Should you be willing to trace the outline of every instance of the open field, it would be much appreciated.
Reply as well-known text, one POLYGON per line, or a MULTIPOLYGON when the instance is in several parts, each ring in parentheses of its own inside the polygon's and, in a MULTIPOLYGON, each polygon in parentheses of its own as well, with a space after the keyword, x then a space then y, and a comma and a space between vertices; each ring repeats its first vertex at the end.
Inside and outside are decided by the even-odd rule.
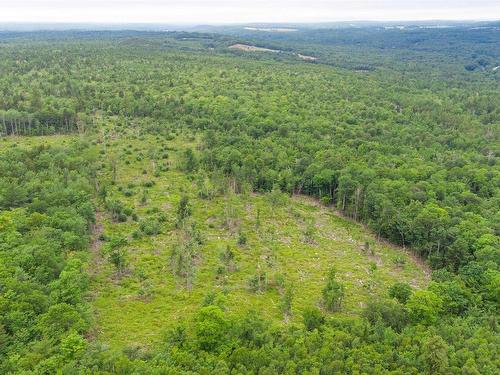
POLYGON ((300 321, 300 312, 307 306, 318 305, 328 269, 334 265, 346 287, 344 314, 359 313, 371 295, 387 295, 387 286, 397 281, 406 281, 416 288, 424 287, 428 281, 426 272, 400 249, 375 241, 373 236, 359 225, 335 215, 332 210, 321 206, 309 198, 267 194, 235 194, 229 191, 210 200, 198 198, 195 180, 177 169, 186 148, 195 145, 181 138, 168 141, 149 136, 139 139, 132 137, 113 139, 102 158, 104 164, 117 159, 117 179, 111 195, 121 200, 138 215, 138 219, 120 223, 113 222, 107 214, 100 215, 105 237, 120 235, 128 238, 128 266, 123 275, 119 275, 101 251, 93 255, 100 257, 94 264, 91 293, 96 322, 95 335, 102 341, 116 347, 138 344, 150 344, 160 339, 164 330, 183 320, 188 320, 202 304, 209 291, 216 291, 223 300, 229 314, 237 315, 251 309, 276 322, 284 321, 279 309, 280 292, 283 284, 293 286, 294 292, 292 321, 300 321), (178 204, 182 195, 188 196, 193 208, 192 221, 201 232, 203 238, 192 289, 187 290, 182 280, 174 276, 169 266, 169 258, 179 236, 174 221, 178 204), (140 221, 159 214, 165 215, 166 219, 157 235, 134 238, 132 234, 140 232, 140 221), (228 245, 235 254, 235 270, 219 278, 216 272, 221 265, 220 255, 228 245), (168 158, 163 162, 170 168, 155 178, 153 161, 147 156, 168 149, 168 158), (259 271, 265 273, 269 286, 264 292, 249 291, 249 279, 259 271), (138 198, 147 191, 147 203, 141 203, 138 198), (246 244, 237 244, 242 233, 247 239, 246 244), (155 185, 145 188, 145 183, 153 181, 155 185), (367 241, 371 250, 364 250, 367 241))
POLYGON ((230 49, 235 49, 247 52, 271 52, 278 53, 282 51, 265 48, 250 45, 240 44, 235 44, 228 47, 230 49))
MULTIPOLYGON (((168 141, 152 136, 113 135, 108 143, 94 146, 101 151, 102 179, 111 178, 110 160, 116 160, 116 182, 109 195, 120 200, 138 216, 121 223, 114 221, 99 202, 90 257, 89 273, 91 277, 90 299, 94 316, 94 327, 89 336, 116 348, 152 344, 160 340, 165 330, 191 318, 211 291, 215 291, 229 313, 235 316, 253 310, 278 324, 284 321, 279 308, 280 296, 285 285, 294 288, 291 322, 301 320, 301 311, 307 306, 319 306, 327 270, 334 266, 347 289, 342 315, 358 314, 372 296, 387 296, 387 286, 397 281, 407 282, 417 289, 427 286, 429 270, 402 249, 377 240, 367 229, 340 216, 331 209, 320 205, 314 199, 303 196, 290 197, 280 193, 257 194, 249 193, 236 194, 230 190, 211 199, 199 199, 196 178, 179 170, 185 149, 197 147, 193 141, 181 137, 168 141), (182 280, 175 276, 169 266, 169 257, 179 238, 179 231, 175 226, 175 212, 182 195, 188 196, 193 210, 191 221, 201 231, 203 239, 192 289, 187 289, 182 280), (118 273, 105 254, 106 239, 121 235, 128 239, 126 271, 118 273), (166 217, 158 235, 142 235, 136 239, 134 233, 140 233, 140 223, 147 218, 156 217, 160 213, 166 217), (229 246, 235 255, 235 270, 221 277, 216 272, 221 265, 220 254, 229 246), (258 272, 265 273, 269 286, 265 291, 252 292, 248 281, 258 272), (155 164, 151 156, 165 151, 168 156, 162 163, 166 170, 154 176, 155 164), (246 244, 237 244, 241 235, 246 237, 246 244), (145 191, 147 202, 139 202, 145 191)), ((78 136, 55 135, 39 137, 10 137, 3 140, 1 148, 70 145, 78 136)))

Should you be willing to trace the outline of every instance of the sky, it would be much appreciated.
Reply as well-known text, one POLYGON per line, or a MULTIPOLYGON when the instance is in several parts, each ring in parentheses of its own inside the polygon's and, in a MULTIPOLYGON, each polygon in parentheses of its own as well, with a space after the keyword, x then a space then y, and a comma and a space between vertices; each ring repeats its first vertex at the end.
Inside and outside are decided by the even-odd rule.
POLYGON ((0 22, 73 23, 152 23, 179 24, 216 24, 266 22, 317 22, 363 20, 474 20, 500 20, 500 0, 0 0, 0 22))

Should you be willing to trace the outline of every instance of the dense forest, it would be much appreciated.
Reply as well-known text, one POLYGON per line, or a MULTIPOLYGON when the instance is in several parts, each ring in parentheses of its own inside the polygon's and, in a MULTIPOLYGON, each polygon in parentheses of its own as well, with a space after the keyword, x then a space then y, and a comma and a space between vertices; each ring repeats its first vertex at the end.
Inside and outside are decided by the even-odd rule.
POLYGON ((407 27, 309 28, 289 33, 265 33, 232 28, 199 32, 84 32, 0 33, 0 347, 0 374, 72 374, 495 374, 499 372, 500 242, 500 172, 498 165, 500 125, 500 41, 497 23, 436 28, 407 27), (99 333, 112 304, 101 296, 137 282, 143 304, 167 297, 156 291, 167 273, 183 296, 174 309, 192 308, 193 313, 162 328, 157 341, 110 347, 99 333), (332 213, 359 229, 361 245, 341 248, 352 252, 350 264, 331 257, 320 265, 314 256, 339 239, 340 223, 326 240, 319 212, 332 213), (432 269, 431 280, 412 283, 408 268, 412 256, 432 269), (291 265, 298 258, 297 267, 321 267, 316 280, 302 289, 291 265), (148 272, 158 266, 143 254, 141 246, 158 246, 164 265, 153 278, 148 272), (358 254, 368 269, 361 279, 363 299, 350 281, 358 254), (392 265, 382 262, 382 241, 390 241, 396 254, 392 265), (282 52, 251 52, 227 48, 237 43, 274 49, 282 52), (305 255, 276 251, 280 239, 295 250, 313 249, 305 255), (305 194, 320 206, 313 212, 296 201, 305 194), (272 228, 289 231, 290 240, 273 237, 272 228), (221 210, 221 230, 207 212, 221 210), (301 224, 296 234, 288 223, 289 216, 301 224), (203 285, 206 269, 217 273, 203 285), (244 291, 230 283, 244 278, 244 291), (312 60, 297 59, 298 54, 316 57, 312 60), (240 300, 231 300, 231 286, 240 300), (276 301, 273 311, 263 305, 276 301), (250 253, 261 245, 264 253, 250 253))

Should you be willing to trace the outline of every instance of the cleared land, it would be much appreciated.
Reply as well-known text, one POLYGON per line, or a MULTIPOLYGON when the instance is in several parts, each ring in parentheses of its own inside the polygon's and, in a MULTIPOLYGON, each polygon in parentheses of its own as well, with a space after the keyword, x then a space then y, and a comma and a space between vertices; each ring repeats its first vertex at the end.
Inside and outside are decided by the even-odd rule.
POLYGON ((244 27, 245 30, 253 31, 270 32, 285 33, 290 32, 294 32, 298 31, 297 29, 289 28, 266 28, 248 27, 244 27))
MULTIPOLYGON (((129 219, 125 222, 115 222, 98 201, 98 212, 90 255, 91 301, 95 322, 94 329, 88 335, 116 348, 152 344, 160 340, 165 330, 180 321, 189 320, 211 291, 215 291, 231 315, 253 310, 280 324, 284 323, 279 307, 281 284, 293 286, 294 292, 292 321, 300 321, 300 312, 307 306, 318 305, 328 269, 334 265, 338 271, 338 278, 346 285, 346 297, 342 314, 358 314, 371 296, 387 295, 387 286, 397 281, 406 281, 416 288, 423 288, 428 282, 428 270, 403 249, 375 240, 372 234, 361 226, 339 216, 331 208, 323 207, 312 198, 271 193, 263 195, 250 193, 234 194, 230 190, 209 200, 198 198, 196 179, 178 169, 186 148, 196 148, 196 143, 181 137, 168 141, 159 137, 112 134, 108 141, 96 144, 96 151, 101 151, 102 174, 111 175, 110 160, 116 160, 117 180, 108 195, 120 200, 137 214, 137 220, 129 219), (200 247, 193 287, 189 291, 182 280, 172 274, 169 264, 170 253, 178 241, 178 231, 175 227, 176 208, 182 195, 188 195, 193 211, 191 220, 202 233, 203 243, 200 247), (126 269, 121 275, 117 272, 105 252, 107 239, 121 235, 128 239, 126 269), (140 233, 140 223, 159 214, 166 216, 157 235, 141 235, 135 238, 134 233, 140 233), (235 269, 222 277, 218 273, 221 263, 221 254, 229 246, 235 255, 235 269), (264 291, 254 292, 249 289, 249 280, 258 273, 266 274, 268 286, 264 291), (163 153, 165 149, 168 156, 163 162, 164 171, 154 177, 155 166, 150 155, 163 153), (247 239, 246 244, 237 244, 242 233, 247 239), (142 191, 147 191, 147 202, 141 202, 142 191)), ((3 144, 7 147, 30 147, 42 144, 55 146, 73 141, 73 136, 11 138, 3 144)))
MULTIPOLYGON (((246 52, 264 52, 283 53, 283 51, 254 46, 250 45, 242 44, 235 44, 228 47, 229 49, 233 49, 240 50, 246 52)), ((315 61, 319 58, 316 57, 305 55, 298 53, 291 53, 291 55, 295 55, 296 56, 300 59, 304 61, 315 61)))
POLYGON ((234 49, 241 50, 247 52, 270 52, 277 53, 281 52, 280 50, 276 50, 249 45, 241 44, 235 44, 228 47, 230 49, 234 49))
POLYGON ((276 322, 284 321, 279 309, 281 283, 294 287, 293 320, 300 320, 300 312, 305 307, 318 304, 328 269, 334 265, 347 288, 344 314, 354 314, 360 311, 370 296, 387 294, 387 286, 397 281, 405 281, 419 289, 427 284, 427 272, 401 249, 374 240, 373 236, 359 225, 337 216, 331 209, 323 207, 313 200, 303 197, 290 198, 282 194, 234 194, 230 190, 209 200, 198 198, 196 179, 177 169, 186 147, 196 147, 191 141, 179 137, 170 142, 145 135, 142 140, 134 137, 115 139, 107 148, 102 160, 106 164, 112 159, 117 160, 117 183, 109 194, 121 200, 138 215, 138 219, 116 224, 108 215, 103 218, 103 233, 109 237, 119 235, 128 237, 128 264, 126 272, 120 277, 108 260, 98 260, 99 270, 92 283, 93 303, 97 326, 95 334, 102 341, 116 347, 152 343, 161 339, 163 330, 192 316, 210 291, 216 291, 230 314, 239 314, 249 310, 254 310, 276 322), (193 210, 191 221, 201 230, 203 240, 196 263, 196 273, 192 289, 186 289, 184 282, 174 275, 169 266, 169 259, 179 235, 174 223, 178 204, 182 195, 189 197, 193 210), (133 238, 132 233, 140 231, 140 221, 163 213, 166 218, 158 235, 133 238), (168 148, 167 170, 157 177, 153 176, 153 161, 147 156, 168 148), (217 272, 221 266, 221 254, 228 246, 235 255, 235 269, 222 276, 217 272), (268 289, 260 292, 251 292, 248 281, 258 273, 265 274, 268 289), (147 203, 141 203, 139 197, 147 190, 147 203), (237 244, 242 233, 247 240, 245 244, 237 244), (150 180, 155 184, 148 188, 142 187, 150 180), (371 250, 364 249, 368 241, 371 250))
POLYGON ((298 57, 303 60, 308 61, 313 61, 317 60, 317 58, 312 56, 305 55, 299 54, 297 54, 298 57))

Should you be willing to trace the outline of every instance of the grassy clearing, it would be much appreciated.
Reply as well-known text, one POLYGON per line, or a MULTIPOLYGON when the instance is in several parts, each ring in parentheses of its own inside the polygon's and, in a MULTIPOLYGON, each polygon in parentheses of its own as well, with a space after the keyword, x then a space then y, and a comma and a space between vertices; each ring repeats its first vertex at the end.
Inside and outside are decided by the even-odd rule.
MULTIPOLYGON (((328 269, 333 266, 338 270, 338 279, 346 285, 346 296, 342 314, 357 314, 371 296, 385 295, 388 287, 396 281, 407 281, 416 288, 425 286, 427 279, 426 271, 401 249, 375 240, 372 234, 361 226, 338 216, 331 210, 306 197, 290 197, 280 194, 236 194, 228 192, 209 200, 199 198, 196 179, 179 170, 181 156, 186 148, 196 145, 181 137, 168 141, 151 136, 130 136, 113 136, 107 145, 103 143, 96 146, 101 150, 102 178, 111 178, 111 160, 116 160, 116 184, 110 189, 110 196, 119 199, 136 213, 138 218, 117 224, 100 206, 98 229, 107 237, 121 235, 128 238, 127 253, 128 266, 121 276, 103 253, 103 243, 96 235, 93 250, 91 298, 95 317, 94 337, 116 348, 132 345, 149 345, 159 340, 164 330, 192 316, 210 291, 216 291, 231 315, 253 310, 276 322, 284 321, 279 307, 281 284, 293 286, 292 322, 300 322, 300 311, 307 306, 318 305, 328 269), (201 230, 204 240, 197 263, 193 287, 188 291, 182 280, 172 274, 169 264, 169 257, 177 241, 175 222, 176 209, 182 195, 188 195, 193 209, 191 220, 201 230), (132 234, 139 231, 140 221, 159 213, 166 214, 159 235, 134 238, 132 234), (220 255, 228 245, 235 254, 236 269, 222 276, 216 273, 221 264, 220 255), (249 289, 249 279, 259 271, 266 274, 269 285, 267 291, 254 293, 249 289), (159 160, 165 170, 154 176, 155 167, 151 157, 152 153, 168 154, 167 158, 159 160), (147 202, 140 202, 143 191, 147 192, 147 202), (246 239, 246 244, 237 244, 242 234, 246 239), (364 248, 368 241, 370 250, 364 248)), ((76 136, 57 136, 10 138, 0 142, 0 150, 9 147, 31 147, 43 144, 54 146, 74 141, 76 136)))
POLYGON ((50 136, 14 136, 4 137, 0 139, 0 151, 5 150, 9 148, 16 147, 28 148, 42 145, 51 146, 55 146, 67 144, 78 138, 74 135, 52 135, 50 136))
MULTIPOLYGON (((342 314, 357 314, 371 296, 386 295, 388 286, 397 281, 405 281, 417 288, 425 286, 427 279, 426 270, 401 249, 378 241, 362 226, 340 217, 308 197, 290 197, 280 194, 236 194, 228 192, 209 200, 198 198, 196 180, 178 169, 184 149, 196 146, 182 137, 169 141, 150 136, 115 136, 107 146, 103 143, 96 146, 101 150, 102 177, 111 179, 111 160, 116 160, 116 184, 111 187, 110 196, 119 199, 139 216, 118 224, 100 207, 98 228, 107 237, 121 235, 128 238, 126 271, 120 276, 103 252, 103 242, 96 236, 93 250, 91 298, 95 317, 94 337, 116 348, 134 345, 148 345, 158 341, 165 329, 192 316, 210 291, 216 291, 230 314, 241 314, 251 309, 276 322, 284 321, 279 307, 281 284, 293 286, 292 322, 300 322, 300 311, 308 306, 318 305, 328 269, 333 266, 338 270, 338 279, 346 285, 346 296, 342 314), (197 262, 195 279, 191 290, 187 290, 182 280, 174 276, 169 266, 169 257, 177 241, 175 223, 176 209, 182 195, 188 195, 193 211, 191 219, 201 231, 204 239, 197 262), (134 238, 132 234, 139 231, 140 221, 159 213, 165 214, 159 235, 134 238), (221 264, 220 255, 228 245, 235 254, 236 269, 222 276, 216 273, 221 264), (249 289, 249 279, 259 271, 266 274, 269 285, 267 291, 254 293, 249 289), (155 152, 169 155, 159 161, 166 169, 154 177, 155 166, 150 157, 155 152), (144 190, 148 194, 146 203, 140 202, 144 190), (237 244, 242 234, 246 239, 246 244, 237 244), (368 241, 370 250, 364 248, 368 241)), ((0 148, 63 144, 75 140, 74 136, 8 138, 0 143, 0 148)))
POLYGON ((332 211, 305 197, 288 197, 271 193, 266 195, 225 193, 210 200, 199 199, 196 181, 177 168, 183 151, 194 144, 179 137, 169 142, 152 136, 136 137, 124 137, 111 140, 108 146, 102 145, 103 173, 110 177, 110 160, 116 160, 116 184, 112 187, 110 195, 121 200, 138 215, 137 221, 130 219, 122 223, 113 222, 108 214, 102 215, 103 233, 109 237, 120 235, 128 237, 128 265, 123 275, 119 276, 107 259, 103 257, 94 263, 92 290, 93 306, 96 316, 96 336, 102 341, 116 348, 131 345, 147 345, 159 340, 163 331, 179 321, 190 318, 210 291, 219 291, 229 314, 239 314, 252 309, 277 322, 284 321, 279 306, 281 284, 292 285, 294 289, 292 321, 300 322, 300 312, 304 307, 318 304, 328 269, 334 265, 338 271, 338 279, 346 285, 346 293, 343 314, 357 314, 370 296, 385 295, 388 287, 396 281, 406 281, 417 288, 425 286, 427 277, 423 269, 409 256, 400 249, 375 241, 373 235, 360 226, 335 215, 332 211), (169 257, 177 240, 175 225, 176 208, 183 194, 189 197, 193 210, 192 220, 201 231, 204 239, 197 262, 193 289, 187 290, 181 280, 173 275, 169 266, 169 257), (158 235, 133 237, 133 232, 139 232, 140 221, 159 213, 163 213, 166 218, 158 235), (220 254, 228 245, 236 255, 236 270, 218 278, 217 270, 221 264, 220 254), (259 271, 265 273, 271 287, 267 291, 256 293, 249 291, 248 280, 259 271), (169 168, 154 177, 155 166, 150 157, 154 152, 167 153, 169 158, 159 161, 169 168), (245 245, 237 245, 242 234, 247 240, 245 245), (144 205, 140 198, 147 190, 147 200, 144 205), (154 181, 153 187, 143 187, 148 181, 154 181), (370 243, 370 250, 365 249, 366 242, 370 243))

